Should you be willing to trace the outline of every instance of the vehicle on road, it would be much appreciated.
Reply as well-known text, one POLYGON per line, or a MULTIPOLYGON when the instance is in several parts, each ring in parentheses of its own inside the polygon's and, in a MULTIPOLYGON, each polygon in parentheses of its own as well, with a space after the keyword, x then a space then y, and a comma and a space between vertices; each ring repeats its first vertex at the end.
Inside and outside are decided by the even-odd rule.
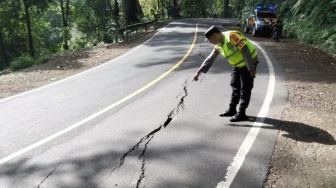
POLYGON ((273 25, 276 24, 276 25, 278 36, 281 36, 283 25, 281 20, 277 17, 273 7, 265 7, 261 5, 258 5, 252 12, 248 18, 244 21, 244 32, 248 34, 251 29, 252 31, 252 36, 256 37, 259 35, 263 34, 268 36, 272 36, 273 32, 273 25))

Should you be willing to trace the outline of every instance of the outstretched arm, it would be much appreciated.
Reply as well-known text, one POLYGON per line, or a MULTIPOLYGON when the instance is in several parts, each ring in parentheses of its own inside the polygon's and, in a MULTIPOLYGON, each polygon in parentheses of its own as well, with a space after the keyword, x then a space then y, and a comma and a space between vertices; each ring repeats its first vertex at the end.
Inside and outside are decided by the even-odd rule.
POLYGON ((207 72, 210 68, 219 54, 219 51, 215 48, 214 48, 210 55, 205 59, 200 67, 194 76, 193 80, 196 81, 198 81, 198 77, 202 74, 200 73, 207 73, 207 72))

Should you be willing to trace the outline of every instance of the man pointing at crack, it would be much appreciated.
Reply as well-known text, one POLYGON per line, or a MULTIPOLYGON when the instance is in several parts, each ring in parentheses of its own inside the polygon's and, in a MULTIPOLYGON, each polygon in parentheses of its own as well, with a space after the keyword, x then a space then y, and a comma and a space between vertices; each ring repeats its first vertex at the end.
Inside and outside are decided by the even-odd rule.
POLYGON ((228 116, 232 116, 230 120, 232 122, 242 121, 248 119, 246 115, 246 110, 248 106, 250 101, 253 84, 256 73, 256 68, 258 61, 259 63, 257 53, 254 47, 250 41, 246 38, 238 31, 227 31, 222 33, 217 27, 211 26, 205 33, 205 37, 213 44, 215 45, 213 50, 210 55, 206 58, 194 76, 193 80, 197 81, 201 73, 206 73, 210 68, 219 54, 220 54, 226 58, 228 62, 233 68, 231 76, 231 82, 232 92, 231 99, 228 110, 218 115, 222 117, 228 116), (236 108, 239 103, 240 102, 238 113, 236 108))

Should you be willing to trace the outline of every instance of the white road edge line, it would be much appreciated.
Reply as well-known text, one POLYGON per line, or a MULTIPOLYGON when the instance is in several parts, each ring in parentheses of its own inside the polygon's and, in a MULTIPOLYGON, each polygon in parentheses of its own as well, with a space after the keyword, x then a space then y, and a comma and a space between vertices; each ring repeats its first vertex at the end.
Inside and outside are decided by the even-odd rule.
POLYGON ((269 81, 267 93, 261 109, 257 117, 257 118, 256 122, 254 122, 252 127, 244 140, 237 153, 233 161, 229 167, 228 166, 227 172, 225 176, 225 181, 223 181, 219 182, 216 188, 229 188, 237 174, 243 163, 245 159, 245 157, 251 148, 262 126, 269 109, 274 94, 275 84, 275 75, 274 68, 269 57, 266 53, 259 45, 252 41, 251 42, 258 47, 264 56, 267 62, 267 64, 269 68, 269 75, 270 79, 269 81))
POLYGON ((119 59, 131 53, 144 45, 154 37, 161 32, 161 30, 169 26, 172 23, 169 23, 169 24, 162 28, 157 31, 159 32, 156 33, 150 38, 142 44, 129 51, 124 54, 117 57, 107 62, 97 66, 84 71, 74 75, 68 77, 51 83, 34 89, 30 90, 11 96, 1 99, 0 98, 0 102, 4 102, 12 99, 26 94, 35 92, 45 88, 47 88, 54 85, 59 83, 73 78, 83 74, 87 72, 89 72, 95 69, 99 68, 119 59))
MULTIPOLYGON (((196 42, 198 30, 198 24, 196 24, 194 38, 189 49, 186 54, 182 57, 180 61, 175 64, 175 65, 160 76, 146 85, 136 91, 116 102, 107 107, 88 117, 72 125, 67 128, 60 131, 52 135, 47 137, 42 140, 35 143, 12 154, 1 159, 0 160, 0 165, 5 163, 17 157, 38 147, 64 134, 74 129, 95 118, 110 110, 119 105, 132 98, 140 93, 144 91, 159 81, 170 73, 182 64, 189 55, 194 47, 196 42)), ((135 50, 135 49, 131 51, 127 53, 127 54, 135 50)), ((140 47, 140 46, 136 48, 136 49, 140 47)), ((51 83, 49 86, 52 85, 51 83)))

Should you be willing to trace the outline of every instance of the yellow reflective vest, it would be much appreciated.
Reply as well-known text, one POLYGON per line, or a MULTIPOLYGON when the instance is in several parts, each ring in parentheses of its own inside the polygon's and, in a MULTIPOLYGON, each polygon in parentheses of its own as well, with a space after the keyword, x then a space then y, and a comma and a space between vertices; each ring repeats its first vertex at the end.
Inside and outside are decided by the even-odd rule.
POLYGON ((243 46, 247 46, 252 57, 252 59, 256 59, 257 57, 257 52, 254 47, 249 40, 244 37, 239 31, 226 31, 228 32, 223 32, 224 37, 224 41, 223 44, 217 44, 215 47, 228 61, 233 67, 241 67, 246 66, 246 63, 243 57, 242 50, 243 46))

